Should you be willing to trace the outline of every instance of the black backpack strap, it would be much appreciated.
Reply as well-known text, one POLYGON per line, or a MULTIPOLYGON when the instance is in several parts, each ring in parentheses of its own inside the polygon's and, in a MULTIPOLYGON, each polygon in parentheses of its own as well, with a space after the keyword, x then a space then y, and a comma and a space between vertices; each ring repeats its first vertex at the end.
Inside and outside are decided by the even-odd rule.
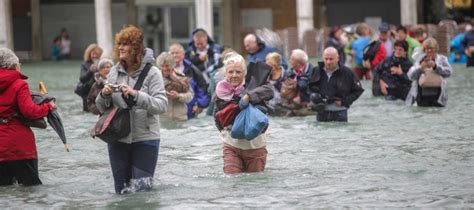
MULTIPOLYGON (((134 86, 135 91, 136 90, 140 90, 146 77, 152 66, 152 64, 151 63, 147 63, 142 71, 139 76, 137 81, 134 86)), ((130 109, 131 108, 136 104, 136 101, 131 97, 125 97, 122 93, 122 97, 130 109)))

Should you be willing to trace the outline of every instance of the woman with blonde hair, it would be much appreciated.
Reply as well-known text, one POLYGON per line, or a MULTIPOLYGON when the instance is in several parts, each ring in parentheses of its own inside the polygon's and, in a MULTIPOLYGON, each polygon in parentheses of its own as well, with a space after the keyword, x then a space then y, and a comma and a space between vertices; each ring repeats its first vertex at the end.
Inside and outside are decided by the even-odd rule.
POLYGON ((417 48, 413 54, 413 58, 417 61, 410 69, 407 74, 408 78, 413 82, 410 90, 406 99, 406 105, 412 105, 415 101, 418 106, 432 106, 445 107, 448 99, 447 90, 447 82, 446 78, 450 77, 453 71, 453 69, 449 63, 447 57, 438 53, 439 47, 438 43, 434 38, 430 37, 425 40, 422 45, 422 48, 417 48))
POLYGON ((83 111, 88 112, 87 97, 93 84, 95 83, 94 75, 98 70, 97 65, 103 51, 97 44, 94 43, 89 45, 86 49, 84 53, 84 62, 81 66, 80 73, 80 80, 75 89, 75 93, 81 96, 83 103, 83 111))
POLYGON ((99 111, 103 113, 114 106, 124 109, 129 109, 130 115, 130 123, 131 131, 128 136, 118 139, 113 143, 108 144, 108 149, 116 193, 121 194, 128 192, 148 190, 152 188, 155 169, 157 163, 160 140, 160 124, 159 115, 167 111, 167 104, 168 102, 161 72, 153 64, 155 61, 152 50, 144 47, 142 31, 134 26, 126 26, 115 37, 114 58, 119 61, 111 70, 107 78, 108 82, 101 91, 96 100, 96 104, 99 111), (136 83, 140 81, 139 78, 144 78, 141 85, 136 86, 136 83))
POLYGON ((285 69, 280 65, 281 61, 281 56, 279 53, 273 52, 268 54, 267 53, 266 60, 267 61, 265 61, 267 65, 271 66, 272 69, 270 74, 269 81, 272 86, 274 93, 274 97, 270 100, 268 105, 272 110, 271 114, 278 114, 276 109, 277 107, 281 102, 281 98, 280 93, 284 76, 285 72, 285 69))

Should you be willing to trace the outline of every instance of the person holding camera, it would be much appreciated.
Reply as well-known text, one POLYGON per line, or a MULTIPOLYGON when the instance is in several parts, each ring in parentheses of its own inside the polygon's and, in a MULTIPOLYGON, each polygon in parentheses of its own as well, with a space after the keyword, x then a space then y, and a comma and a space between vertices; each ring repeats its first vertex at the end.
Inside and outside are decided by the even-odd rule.
POLYGON ((309 101, 309 95, 307 91, 308 85, 309 80, 314 71, 314 66, 308 62, 308 56, 306 52, 300 49, 294 49, 291 54, 290 59, 290 63, 291 67, 285 74, 282 80, 282 84, 280 92, 281 100, 281 105, 285 108, 290 110, 285 114, 288 116, 302 116, 314 114, 306 108, 309 101))
POLYGON ((99 115, 100 113, 95 103, 95 100, 103 88, 107 80, 107 76, 111 69, 113 65, 113 61, 112 60, 107 58, 102 58, 98 63, 98 70, 99 71, 94 74, 94 79, 95 81, 92 86, 87 97, 87 104, 89 112, 90 112, 95 115, 99 115))
POLYGON ((323 62, 320 62, 318 68, 316 68, 310 79, 309 84, 310 101, 311 101, 310 107, 317 112, 317 121, 321 122, 338 121, 347 122, 348 118, 347 111, 352 103, 360 97, 364 90, 357 76, 347 67, 339 63, 339 57, 337 49, 333 47, 327 47, 323 53, 323 62))
POLYGON ((375 71, 378 76, 379 74, 379 82, 378 80, 381 95, 384 95, 387 100, 396 100, 398 99, 405 100, 411 86, 411 82, 408 77, 407 74, 408 71, 413 64, 407 56, 408 48, 408 43, 404 40, 397 40, 394 44, 394 52, 392 56, 386 59, 379 65, 377 67, 375 71))
POLYGON ((188 120, 187 110, 188 112, 187 104, 193 99, 194 93, 192 88, 187 77, 180 73, 176 72, 175 65, 175 59, 170 53, 166 52, 162 52, 157 58, 157 64, 161 71, 162 72, 165 86, 166 94, 168 98, 168 111, 163 115, 164 119, 176 121, 184 121, 188 120))
POLYGON ((439 48, 438 42, 433 38, 430 37, 423 42, 422 48, 416 50, 413 56, 416 60, 415 64, 410 69, 407 74, 409 79, 412 81, 412 85, 405 101, 407 105, 412 105, 415 101, 418 106, 431 106, 442 107, 446 106, 448 98, 447 91, 447 83, 446 78, 450 77, 453 71, 452 65, 451 67, 446 56, 437 53, 439 48))
POLYGON ((108 76, 108 84, 106 84, 96 99, 96 105, 100 112, 103 113, 114 106, 129 110, 131 131, 129 135, 114 142, 108 144, 108 149, 116 193, 121 194, 128 192, 131 190, 140 191, 152 189, 153 183, 153 178, 157 162, 160 140, 160 126, 159 115, 167 111, 167 107, 168 101, 161 71, 152 65, 155 61, 152 50, 144 47, 142 31, 134 26, 126 26, 115 37, 114 57, 120 62, 112 68, 108 76), (136 90, 134 89, 135 83, 139 82, 140 77, 144 78, 142 85, 136 90), (143 71, 145 72, 149 70, 145 75, 141 76, 143 71))

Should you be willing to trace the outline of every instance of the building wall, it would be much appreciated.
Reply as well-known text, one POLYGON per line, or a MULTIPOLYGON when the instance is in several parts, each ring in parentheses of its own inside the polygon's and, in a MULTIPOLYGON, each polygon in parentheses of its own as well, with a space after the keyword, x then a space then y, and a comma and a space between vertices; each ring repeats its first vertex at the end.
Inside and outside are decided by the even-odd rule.
POLYGON ((327 24, 331 26, 349 24, 357 22, 363 22, 366 17, 381 17, 382 21, 397 25, 400 24, 400 0, 386 0, 382 1, 376 0, 338 0, 336 1, 325 1, 326 5, 327 24))
POLYGON ((280 30, 289 27, 296 27, 297 23, 296 8, 296 0, 280 0, 276 1, 270 0, 260 0, 256 1, 252 0, 240 0, 240 10, 251 9, 262 9, 267 8, 272 10, 273 30, 280 30))
MULTIPOLYGON (((57 3, 41 4, 41 14, 42 36, 43 47, 42 51, 43 55, 43 59, 50 59, 53 40, 59 33, 62 28, 66 28, 70 36, 72 44, 71 48, 72 58, 75 59, 82 59, 85 48, 90 44, 97 42, 96 35, 95 12, 93 1, 92 3, 77 3, 61 4, 57 3)), ((126 3, 112 3, 112 32, 114 36, 127 22, 127 12, 126 3)))

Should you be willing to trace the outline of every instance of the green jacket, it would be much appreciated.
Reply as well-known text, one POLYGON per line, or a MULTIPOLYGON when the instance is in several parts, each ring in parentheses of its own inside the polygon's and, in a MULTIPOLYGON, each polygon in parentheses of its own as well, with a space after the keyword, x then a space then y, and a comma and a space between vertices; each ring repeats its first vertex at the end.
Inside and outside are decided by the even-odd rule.
POLYGON ((407 34, 406 38, 406 42, 407 41, 409 46, 407 54, 409 58, 413 61, 415 60, 412 58, 412 54, 413 54, 415 48, 420 47, 421 47, 421 44, 415 39, 411 37, 410 38, 407 34))

